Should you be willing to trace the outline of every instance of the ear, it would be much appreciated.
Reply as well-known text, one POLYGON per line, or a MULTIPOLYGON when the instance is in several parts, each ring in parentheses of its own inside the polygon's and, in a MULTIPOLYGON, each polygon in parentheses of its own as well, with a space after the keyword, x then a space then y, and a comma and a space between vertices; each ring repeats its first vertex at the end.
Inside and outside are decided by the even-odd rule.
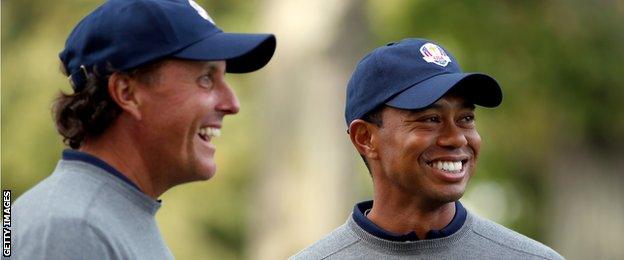
POLYGON ((141 120, 141 113, 139 109, 140 101, 136 92, 137 90, 136 82, 131 80, 128 76, 119 74, 114 72, 109 78, 108 83, 108 90, 109 94, 115 103, 116 102, 121 108, 121 109, 129 114, 137 120, 141 120))
POLYGON ((374 124, 365 121, 360 119, 355 119, 357 120, 352 121, 349 127, 349 133, 351 141, 355 147, 358 152, 363 156, 367 158, 376 159, 378 158, 378 152, 374 144, 377 137, 377 132, 379 127, 374 124))

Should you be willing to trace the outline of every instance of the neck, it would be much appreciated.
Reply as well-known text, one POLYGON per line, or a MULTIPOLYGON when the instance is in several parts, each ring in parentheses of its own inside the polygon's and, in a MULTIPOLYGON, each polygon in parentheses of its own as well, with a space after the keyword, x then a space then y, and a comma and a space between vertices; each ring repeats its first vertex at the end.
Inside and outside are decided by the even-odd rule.
POLYGON ((131 131, 120 131, 118 124, 114 124, 109 127, 105 133, 98 137, 85 139, 78 150, 95 156, 112 166, 138 186, 142 192, 152 198, 156 199, 168 189, 158 182, 156 177, 151 175, 148 165, 141 156, 141 151, 136 147, 140 147, 134 141, 136 139, 129 136, 131 131))
POLYGON ((367 217, 374 223, 385 230, 399 234, 405 234, 414 231, 420 239, 424 239, 430 230, 440 230, 449 224, 452 220, 455 214, 455 202, 439 203, 433 203, 424 201, 420 198, 402 193, 381 192, 375 191, 373 206, 367 217))

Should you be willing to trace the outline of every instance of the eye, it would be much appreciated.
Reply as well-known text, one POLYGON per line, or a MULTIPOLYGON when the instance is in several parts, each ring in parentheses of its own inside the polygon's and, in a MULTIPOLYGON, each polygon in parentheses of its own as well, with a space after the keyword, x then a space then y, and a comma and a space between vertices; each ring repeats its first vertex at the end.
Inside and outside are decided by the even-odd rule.
POLYGON ((429 116, 425 117, 420 120, 421 122, 430 123, 436 123, 441 122, 441 120, 439 116, 435 115, 431 116, 429 116))
POLYGON ((214 82, 211 74, 205 74, 201 76, 197 79, 198 86, 199 84, 202 88, 211 89, 213 86, 214 82))
POLYGON ((470 124, 475 122, 475 116, 473 115, 467 115, 461 118, 461 122, 470 124))

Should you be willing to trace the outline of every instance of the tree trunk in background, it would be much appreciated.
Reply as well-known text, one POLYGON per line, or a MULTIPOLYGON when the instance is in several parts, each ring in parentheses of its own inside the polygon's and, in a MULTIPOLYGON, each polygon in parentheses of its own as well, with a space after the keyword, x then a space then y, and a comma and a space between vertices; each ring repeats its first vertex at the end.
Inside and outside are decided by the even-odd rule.
POLYGON ((263 137, 259 151, 260 167, 257 173, 258 185, 250 210, 250 245, 247 257, 251 259, 284 259, 300 250, 344 222, 351 210, 356 188, 350 180, 356 173, 353 169, 355 155, 347 135, 344 120, 344 103, 346 83, 357 60, 362 56, 367 34, 362 2, 323 0, 314 1, 300 0, 273 0, 266 3, 262 27, 277 35, 277 50, 261 84, 264 89, 255 91, 262 96, 256 131, 263 137), (346 36, 349 41, 342 41, 346 36))
POLYGON ((594 152, 586 146, 581 149, 566 149, 570 151, 561 155, 562 160, 556 163, 552 193, 550 197, 554 199, 550 229, 547 233, 551 236, 548 240, 552 242, 552 247, 556 248, 566 257, 577 259, 624 259, 624 252, 622 245, 624 238, 624 174, 622 170, 624 166, 623 155, 608 154, 604 151, 594 152))

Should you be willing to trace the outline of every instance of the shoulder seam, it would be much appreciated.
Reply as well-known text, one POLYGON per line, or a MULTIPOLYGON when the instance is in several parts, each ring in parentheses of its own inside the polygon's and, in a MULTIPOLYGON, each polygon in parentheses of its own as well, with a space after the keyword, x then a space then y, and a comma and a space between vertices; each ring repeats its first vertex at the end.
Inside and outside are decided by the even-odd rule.
MULTIPOLYGON (((315 256, 319 258, 313 258, 316 259, 326 259, 331 256, 358 242, 359 238, 353 235, 350 230, 340 230, 341 228, 345 228, 343 223, 343 225, 337 228, 328 234, 324 237, 317 241, 312 245, 300 251, 288 259, 296 259, 299 257, 306 255, 306 253, 323 241, 327 239, 331 236, 337 232, 344 232, 343 234, 338 236, 344 236, 348 237, 353 238, 353 241, 343 244, 339 247, 333 248, 332 250, 328 250, 315 256)), ((347 239, 340 239, 340 241, 344 241, 347 239)))
POLYGON ((98 180, 99 183, 98 184, 97 190, 95 190, 92 197, 89 201, 88 206, 85 210, 82 217, 85 222, 91 226, 91 222, 90 224, 87 220, 90 219, 89 217, 92 213, 94 201, 97 200, 99 194, 101 193, 104 186, 104 184, 100 181, 98 180))
POLYGON ((356 240, 352 242, 347 244, 340 248, 336 250, 321 258, 322 259, 326 259, 331 256, 357 243, 359 243, 358 242, 357 238, 356 240))
POLYGON ((103 244, 110 255, 108 256, 116 256, 115 252, 113 248, 114 248, 101 229, 96 227, 89 222, 84 216, 78 217, 61 217, 57 219, 65 223, 73 222, 81 226, 81 230, 83 227, 85 232, 92 232, 97 239, 98 240, 88 240, 92 243, 99 243, 103 244))
POLYGON ((534 253, 507 245, 499 242, 488 237, 484 235, 473 229, 472 231, 479 236, 488 240, 501 246, 520 252, 528 254, 539 257, 545 259, 552 259, 547 257, 546 256, 534 253))

